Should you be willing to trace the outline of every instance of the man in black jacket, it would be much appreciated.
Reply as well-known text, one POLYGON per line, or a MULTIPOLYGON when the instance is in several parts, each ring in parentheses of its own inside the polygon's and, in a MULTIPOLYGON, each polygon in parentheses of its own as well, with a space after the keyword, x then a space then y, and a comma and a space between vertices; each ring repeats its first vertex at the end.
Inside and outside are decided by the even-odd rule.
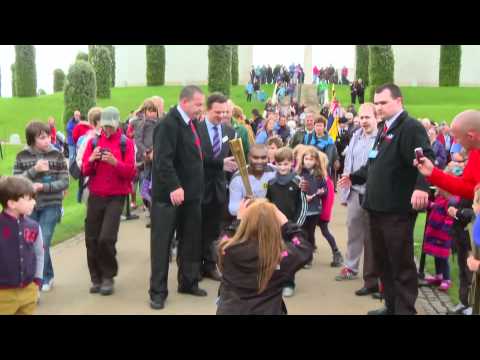
POLYGON ((167 283, 168 277, 170 243, 175 229, 179 243, 177 256, 178 270, 178 292, 199 296, 207 296, 206 292, 198 287, 201 258, 201 202, 204 193, 203 168, 203 157, 200 140, 197 132, 198 124, 197 118, 203 109, 205 98, 201 89, 196 86, 186 86, 181 92, 179 105, 172 108, 166 116, 156 127, 153 134, 154 152, 152 173, 151 248, 150 306, 155 309, 162 309, 168 293, 167 283))
POLYGON ((368 211, 371 225, 371 236, 375 260, 378 263, 384 290, 386 308, 368 312, 373 315, 394 314, 416 314, 415 303, 418 293, 417 273, 413 253, 413 236, 416 214, 412 209, 420 210, 427 206, 429 186, 424 177, 415 172, 413 165, 416 148, 422 148, 425 156, 432 159, 434 155, 425 130, 419 122, 411 117, 403 109, 403 100, 399 87, 393 84, 387 84, 376 88, 374 101, 378 114, 383 120, 366 165, 348 176, 343 176, 338 185, 343 187, 366 183, 366 191, 362 206, 368 211))
POLYGON ((228 99, 221 93, 214 93, 207 99, 207 114, 205 120, 198 125, 198 132, 201 142, 204 161, 204 178, 205 188, 202 203, 202 254, 201 275, 217 281, 221 281, 221 277, 216 267, 213 245, 214 241, 218 240, 221 228, 221 217, 225 213, 228 202, 227 195, 227 183, 225 171, 232 173, 238 169, 229 147, 229 141, 235 138, 235 130, 226 124, 221 124, 222 119, 227 111, 227 103, 228 99))

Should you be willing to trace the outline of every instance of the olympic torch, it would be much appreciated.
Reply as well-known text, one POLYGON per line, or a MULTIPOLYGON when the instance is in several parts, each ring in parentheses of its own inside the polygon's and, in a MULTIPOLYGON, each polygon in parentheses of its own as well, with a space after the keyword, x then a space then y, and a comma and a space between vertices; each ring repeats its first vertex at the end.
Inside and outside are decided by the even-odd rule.
POLYGON ((246 191, 246 197, 253 198, 253 192, 249 181, 248 174, 247 165, 244 154, 243 146, 241 138, 237 138, 229 141, 229 145, 231 152, 234 157, 237 164, 238 168, 244 187, 246 191))

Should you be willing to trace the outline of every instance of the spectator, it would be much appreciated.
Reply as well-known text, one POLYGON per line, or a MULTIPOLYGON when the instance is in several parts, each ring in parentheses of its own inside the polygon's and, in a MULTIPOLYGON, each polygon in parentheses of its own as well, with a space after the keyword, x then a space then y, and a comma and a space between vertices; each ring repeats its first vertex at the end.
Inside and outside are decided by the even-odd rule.
POLYGON ((36 201, 35 208, 30 217, 39 223, 42 233, 45 252, 44 259, 43 279, 41 291, 50 291, 53 286, 54 280, 54 272, 50 252, 51 241, 57 224, 61 220, 62 204, 65 189, 67 190, 69 183, 69 176, 66 162, 63 154, 51 145, 50 130, 49 126, 43 123, 33 121, 26 126, 26 139, 28 147, 17 154, 16 160, 14 166, 14 175, 21 175, 32 181, 36 196, 36 201))
MULTIPOLYGON (((378 282, 379 272, 375 263, 371 238, 368 212, 362 208, 362 203, 365 196, 366 185, 355 185, 350 188, 341 190, 341 204, 347 206, 347 250, 344 266, 336 278, 337 281, 356 279, 359 272, 359 265, 362 252, 364 252, 363 269, 363 287, 355 292, 356 295, 362 296, 379 292, 378 282)), ((349 174, 355 172, 367 163, 368 157, 377 136, 377 116, 374 104, 368 103, 360 106, 360 118, 362 128, 354 133, 350 143, 348 146, 343 174, 349 174)))
POLYGON ((357 83, 356 90, 356 95, 357 95, 359 100, 359 104, 363 104, 364 102, 365 87, 362 79, 360 78, 357 83))
POLYGON ((278 149, 282 148, 284 144, 281 138, 277 136, 273 136, 269 138, 268 137, 266 144, 268 148, 267 152, 268 160, 268 165, 272 166, 273 168, 276 164, 275 157, 275 153, 276 153, 278 149))
POLYGON ((135 158, 133 142, 124 135, 119 127, 120 121, 120 115, 117 109, 113 107, 108 107, 102 110, 100 124, 102 128, 100 136, 96 136, 88 141, 82 161, 82 175, 90 177, 88 184, 89 194, 87 205, 87 212, 85 224, 85 237, 87 252, 87 261, 92 285, 90 289, 91 294, 99 293, 105 297, 114 293, 114 280, 118 272, 118 265, 116 257, 116 247, 121 215, 127 195, 131 192, 131 184, 135 174, 135 158))
POLYGON ((58 146, 57 145, 56 133, 55 122, 55 118, 52 116, 51 115, 48 119, 48 124, 50 128, 51 140, 51 144, 60 150, 58 146))
POLYGON ((67 130, 67 140, 69 155, 69 164, 73 162, 75 160, 76 156, 76 145, 73 138, 73 131, 76 125, 80 122, 81 118, 81 114, 80 111, 76 110, 73 116, 67 123, 66 132, 67 130))
POLYGON ((356 104, 357 93, 358 87, 358 80, 355 80, 350 86, 351 103, 354 104, 356 104))
POLYGON ((445 167, 447 163, 447 154, 445 148, 437 139, 438 134, 438 130, 434 127, 432 127, 427 131, 430 141, 431 145, 435 155, 435 159, 434 163, 436 167, 443 170, 445 167))
POLYGON ((282 139, 283 144, 288 144, 291 137, 291 133, 290 129, 287 125, 287 117, 284 115, 280 115, 278 123, 278 126, 276 130, 276 134, 282 139))
POLYGON ((441 188, 453 195, 457 195, 466 199, 473 199, 474 189, 480 182, 480 111, 472 110, 467 110, 457 115, 452 124, 451 131, 457 142, 468 151, 469 160, 461 177, 457 177, 443 172, 435 167, 432 161, 426 158, 422 159, 420 163, 414 162, 422 175, 427 176, 427 180, 433 185, 441 188))
POLYGON ((240 222, 238 229, 234 226, 231 236, 223 238, 220 243, 218 252, 219 262, 219 267, 223 274, 219 292, 217 315, 279 315, 287 313, 286 307, 282 299, 282 290, 286 280, 292 278, 297 271, 304 265, 312 253, 311 245, 304 241, 301 229, 297 226, 289 223, 287 218, 272 204, 264 200, 257 200, 242 202, 238 216, 240 222))
POLYGON ((246 88, 247 102, 251 102, 252 100, 252 95, 254 91, 254 90, 252 82, 249 82, 246 86, 246 88))
POLYGON ((275 123, 275 115, 271 114, 267 119, 265 126, 265 128, 260 131, 257 136, 255 142, 258 144, 266 144, 268 138, 269 138, 275 135, 274 131, 275 123))
POLYGON ((0 179, 0 200, 3 210, 0 216, 0 315, 30 315, 35 312, 39 296, 38 288, 42 283, 44 264, 44 252, 42 234, 39 224, 29 217, 35 207, 35 191, 31 182, 25 178, 5 176, 0 179), (12 229, 24 229, 18 233, 12 229))
POLYGON ((259 109, 253 109, 252 112, 253 120, 251 124, 254 134, 257 134, 260 129, 263 128, 265 119, 261 116, 258 110, 259 109))

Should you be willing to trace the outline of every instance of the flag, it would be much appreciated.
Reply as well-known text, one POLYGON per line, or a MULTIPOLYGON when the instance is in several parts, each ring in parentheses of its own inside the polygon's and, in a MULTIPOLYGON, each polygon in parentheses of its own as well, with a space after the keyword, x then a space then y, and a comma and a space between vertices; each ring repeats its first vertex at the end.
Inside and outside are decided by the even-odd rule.
POLYGON ((277 89, 278 83, 275 83, 275 84, 271 100, 272 100, 272 105, 275 105, 277 102, 277 89))
POLYGON ((332 106, 331 106, 328 118, 327 126, 327 130, 329 134, 333 139, 334 143, 335 142, 338 135, 339 129, 339 113, 340 111, 339 104, 336 98, 335 84, 333 84, 332 89, 332 106))

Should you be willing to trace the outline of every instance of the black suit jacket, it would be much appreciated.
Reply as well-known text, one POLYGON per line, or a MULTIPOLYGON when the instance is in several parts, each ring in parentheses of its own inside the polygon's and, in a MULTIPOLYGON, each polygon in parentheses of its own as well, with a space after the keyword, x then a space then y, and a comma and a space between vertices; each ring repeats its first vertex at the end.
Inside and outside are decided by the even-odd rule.
POLYGON ((222 136, 222 147, 220 155, 216 158, 213 157, 213 150, 211 141, 208 132, 207 123, 204 121, 198 125, 198 131, 201 141, 204 160, 204 179, 205 187, 203 199, 203 204, 208 204, 213 202, 220 203, 227 203, 227 182, 225 174, 223 170, 223 160, 227 157, 231 156, 229 145, 229 140, 234 139, 236 134, 234 129, 224 124, 221 125, 222 136), (228 141, 223 141, 224 137, 228 137, 228 141))
MULTIPOLYGON (((190 127, 183 119, 175 106, 169 112, 164 119, 160 120, 154 129, 153 140, 153 147, 154 155, 152 171, 152 195, 153 201, 157 201, 170 203, 170 193, 180 187, 184 189, 184 196, 185 202, 192 201, 199 201, 202 199, 204 190, 203 167, 203 162, 200 153, 195 144, 194 140, 194 136, 190 127)), ((193 120, 198 133, 199 124, 197 120, 193 120)))

